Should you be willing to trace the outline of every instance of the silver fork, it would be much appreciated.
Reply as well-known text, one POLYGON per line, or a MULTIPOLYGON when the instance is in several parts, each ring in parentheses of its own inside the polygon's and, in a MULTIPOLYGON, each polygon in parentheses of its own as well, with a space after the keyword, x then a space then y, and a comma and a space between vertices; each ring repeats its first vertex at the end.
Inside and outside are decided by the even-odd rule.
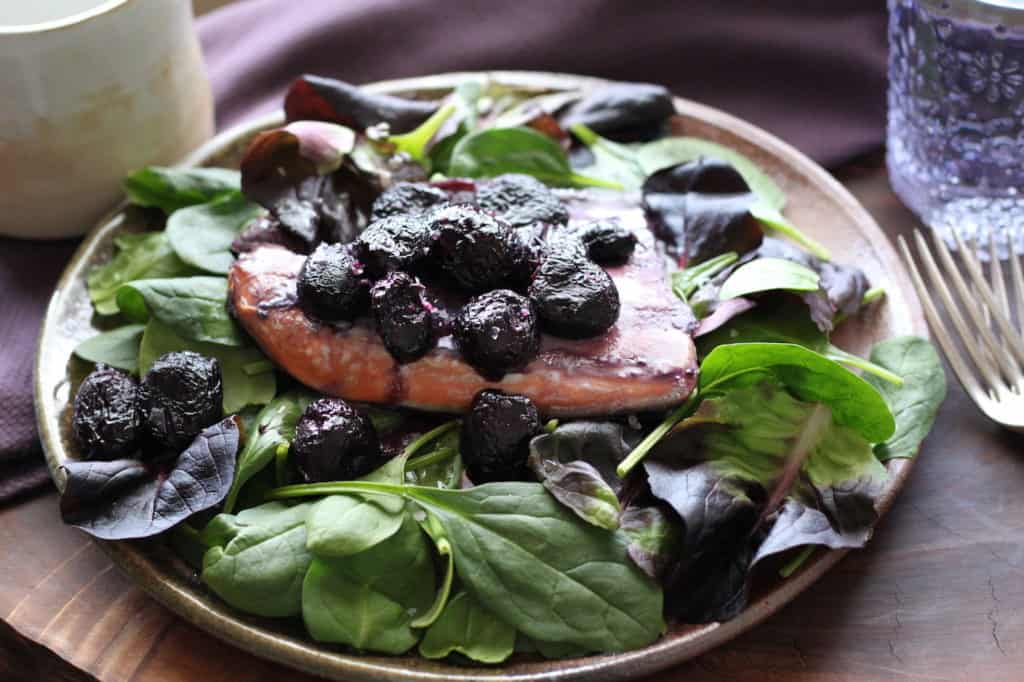
MULTIPOLYGON (((905 239, 900 235, 898 242, 931 328, 963 388, 981 410, 992 420, 1014 431, 1024 431, 1024 340, 1015 322, 994 238, 990 239, 990 275, 987 281, 974 248, 967 243, 952 229, 963 268, 959 267, 942 238, 933 231, 932 241, 940 262, 936 262, 925 238, 919 230, 915 230, 913 240, 928 280, 923 277, 905 239), (936 304, 936 297, 940 300, 959 340, 953 338, 936 304)), ((1010 270, 1014 293, 1017 325, 1024 324, 1024 275, 1019 257, 1013 254, 1011 242, 1010 270)))

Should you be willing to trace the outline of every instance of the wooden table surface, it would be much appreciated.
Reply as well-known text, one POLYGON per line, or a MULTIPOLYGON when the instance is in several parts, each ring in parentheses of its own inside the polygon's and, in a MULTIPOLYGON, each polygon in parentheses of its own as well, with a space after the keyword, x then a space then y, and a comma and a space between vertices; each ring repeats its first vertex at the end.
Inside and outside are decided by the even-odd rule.
MULTIPOLYGON (((950 395, 908 483, 866 550, 852 552, 829 574, 770 620, 734 641, 691 662, 655 676, 652 680, 699 682, 851 682, 910 679, 1009 682, 1024 680, 1024 442, 983 419, 950 375, 950 395)), ((304 682, 313 679, 263 661, 216 641, 172 615, 130 584, 86 536, 59 523, 56 496, 52 493, 0 511, 0 680, 82 680, 168 682, 255 682, 277 680, 304 682)), ((878 161, 845 173, 842 179, 892 237, 912 231, 917 222, 892 193, 878 161)))

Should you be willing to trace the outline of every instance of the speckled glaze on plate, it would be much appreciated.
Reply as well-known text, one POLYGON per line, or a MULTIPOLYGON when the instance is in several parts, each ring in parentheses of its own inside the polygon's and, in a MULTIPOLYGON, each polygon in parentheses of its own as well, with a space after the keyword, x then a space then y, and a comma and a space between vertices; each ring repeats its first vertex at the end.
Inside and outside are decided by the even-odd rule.
MULTIPOLYGON (((845 551, 819 552, 794 575, 755 590, 747 609, 732 621, 698 626, 673 626, 663 638, 646 648, 624 653, 551 661, 515 657, 500 667, 468 667, 424 659, 414 654, 398 657, 355 654, 313 642, 305 636, 300 623, 257 618, 233 610, 204 588, 193 573, 159 538, 145 541, 97 542, 116 564, 157 600, 194 625, 249 652, 312 673, 339 680, 515 680, 624 679, 642 676, 687 660, 742 633, 790 601, 841 559, 845 551)), ((873 284, 886 287, 886 301, 843 325, 835 340, 837 345, 862 354, 876 341, 898 334, 928 335, 920 307, 898 256, 874 220, 838 182, 801 153, 764 131, 717 110, 679 98, 673 133, 709 139, 732 147, 752 158, 778 182, 788 197, 786 214, 798 225, 828 247, 838 261, 861 266, 873 284)), ((69 429, 71 388, 83 368, 70 354, 77 343, 97 332, 84 280, 90 268, 111 258, 115 234, 146 228, 138 211, 121 206, 94 228, 72 259, 52 295, 40 335, 35 378, 37 420, 47 461, 58 487, 64 487, 57 467, 74 452, 69 429)), ((499 82, 542 89, 591 88, 604 81, 573 75, 527 72, 491 72, 484 74, 459 73, 377 83, 367 87, 373 91, 433 98, 442 95, 465 78, 485 76, 499 82)), ((236 166, 245 143, 255 132, 281 123, 280 113, 224 132, 184 160, 185 165, 236 166)), ((912 461, 895 459, 887 464, 890 477, 880 504, 883 515, 907 479, 912 461)))

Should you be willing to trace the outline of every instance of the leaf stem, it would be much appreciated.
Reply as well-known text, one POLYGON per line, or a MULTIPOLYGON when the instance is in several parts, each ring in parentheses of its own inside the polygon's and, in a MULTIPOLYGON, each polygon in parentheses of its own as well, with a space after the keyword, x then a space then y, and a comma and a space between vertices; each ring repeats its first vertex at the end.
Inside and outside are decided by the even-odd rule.
POLYGON ((684 301, 688 301, 689 297, 706 282, 723 270, 737 261, 739 257, 736 252, 726 252, 698 264, 673 273, 672 282, 673 291, 677 297, 684 301))
POLYGON ((421 435, 410 443, 403 452, 403 456, 407 457, 411 457, 425 445, 451 430, 459 424, 458 420, 450 420, 421 435))
POLYGON ((831 255, 826 247, 799 229, 783 216, 781 212, 766 204, 759 202, 750 207, 750 214, 757 220, 771 229, 786 236, 820 259, 827 261, 831 261, 831 255))
POLYGON ((579 187, 593 187, 617 190, 624 190, 623 184, 591 177, 575 173, 570 173, 567 177, 572 184, 579 187))
POLYGON ((331 482, 289 485, 280 487, 268 492, 266 496, 268 500, 288 499, 349 493, 373 493, 388 494, 401 497, 407 497, 407 485, 365 481, 336 481, 331 482))
POLYGON ((422 165, 427 165, 426 148, 430 141, 448 118, 455 112, 457 107, 453 101, 440 108, 418 127, 410 132, 398 135, 388 136, 387 142, 394 145, 397 151, 406 153, 422 165))
POLYGON ((451 546, 448 540, 442 537, 437 539, 435 544, 439 554, 447 557, 445 576, 432 605, 425 613, 409 623, 412 628, 425 628, 431 626, 439 617, 443 611, 450 595, 454 573, 454 566, 451 546))
POLYGON ((426 454, 408 461, 405 467, 405 471, 415 471, 449 459, 458 453, 458 449, 453 447, 442 447, 426 454))
POLYGON ((779 569, 779 575, 783 578, 787 578, 795 572, 813 554, 817 547, 813 545, 809 545, 779 569))
POLYGON ((868 360, 847 352, 835 346, 829 345, 824 352, 825 357, 837 362, 859 369, 865 372, 897 386, 902 386, 904 382, 902 377, 868 360))
POLYGON ((288 473, 287 466, 290 447, 290 443, 286 441, 281 443, 275 450, 275 479, 278 486, 282 486, 286 485, 288 478, 288 473))
POLYGON ((880 286, 873 287, 866 291, 861 301, 861 307, 866 306, 886 296, 885 288, 880 286))
POLYGON ((687 400, 670 413, 661 424, 660 424, 640 442, 618 466, 616 472, 620 478, 624 478, 672 428, 692 412, 698 401, 698 392, 696 388, 690 395, 687 400))

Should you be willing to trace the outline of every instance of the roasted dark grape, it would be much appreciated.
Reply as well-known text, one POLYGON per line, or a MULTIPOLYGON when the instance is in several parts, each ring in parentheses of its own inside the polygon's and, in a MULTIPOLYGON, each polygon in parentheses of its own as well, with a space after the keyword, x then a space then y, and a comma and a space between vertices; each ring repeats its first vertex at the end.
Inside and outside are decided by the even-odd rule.
POLYGON ((298 421, 291 450, 296 467, 303 480, 309 483, 338 480, 352 480, 363 476, 380 467, 387 459, 382 450, 377 433, 369 419, 344 400, 336 398, 321 398, 310 404, 298 421))
POLYGON ((470 410, 463 420, 460 443, 460 450, 470 479, 476 484, 496 481, 521 480, 527 478, 527 463, 530 439, 540 431, 541 427, 539 412, 533 402, 524 396, 507 394, 494 390, 482 390, 474 397, 470 410))
POLYGON ((191 351, 180 351, 165 354, 157 358, 140 383, 139 392, 144 431, 148 444, 155 446, 154 450, 179 452, 189 445, 200 431, 223 417, 223 389, 221 371, 218 361, 191 351))
POLYGON ((571 248, 567 240, 560 245, 549 249, 529 288, 529 296, 535 307, 543 329, 552 335, 570 338, 587 338, 603 334, 617 321, 620 307, 618 291, 611 277, 599 266, 587 258, 581 248, 571 248))
POLYGON ((419 183, 402 182, 394 185, 385 191, 374 201, 372 210, 371 219, 375 221, 389 216, 421 214, 432 208, 448 202, 448 195, 442 190, 425 183, 419 183))
POLYGON ((478 293, 508 285, 522 278, 524 247, 517 235, 507 223, 469 206, 459 205, 442 208, 432 214, 431 227, 434 234, 434 251, 444 270, 456 283, 469 292, 478 293))
POLYGON ((568 210, 559 198, 546 186, 538 180, 530 176, 519 174, 505 174, 488 181, 479 183, 476 196, 477 203, 480 208, 502 219, 514 227, 525 227, 536 224, 563 225, 568 222, 568 210))
POLYGON ((400 363, 411 362, 421 357, 433 347, 435 342, 434 327, 431 312, 423 298, 424 288, 415 278, 405 272, 392 272, 384 279, 377 282, 371 289, 371 305, 378 332, 391 355, 400 363))
POLYGON ((580 238, 591 260, 602 265, 619 265, 628 261, 637 243, 636 235, 617 220, 598 220, 585 226, 580 233, 580 238))
POLYGON ((308 314, 325 321, 351 320, 365 309, 367 298, 367 288, 362 268, 346 245, 322 243, 308 256, 299 273, 297 284, 298 302, 308 314))
POLYGON ((429 253, 432 243, 430 225, 422 215, 395 215, 372 222, 358 238, 355 245, 355 253, 368 272, 375 277, 380 277, 390 271, 411 269, 429 253))
POLYGON ((137 447, 141 430, 141 413, 139 408, 138 385, 133 377, 116 369, 100 364, 83 380, 74 399, 72 425, 73 431, 83 459, 113 459, 128 455, 137 447))
POLYGON ((485 378, 499 380, 506 372, 521 369, 538 354, 540 342, 539 329, 535 313, 528 299, 510 290, 496 290, 475 297, 461 309, 453 324, 453 334, 463 357, 485 378))

